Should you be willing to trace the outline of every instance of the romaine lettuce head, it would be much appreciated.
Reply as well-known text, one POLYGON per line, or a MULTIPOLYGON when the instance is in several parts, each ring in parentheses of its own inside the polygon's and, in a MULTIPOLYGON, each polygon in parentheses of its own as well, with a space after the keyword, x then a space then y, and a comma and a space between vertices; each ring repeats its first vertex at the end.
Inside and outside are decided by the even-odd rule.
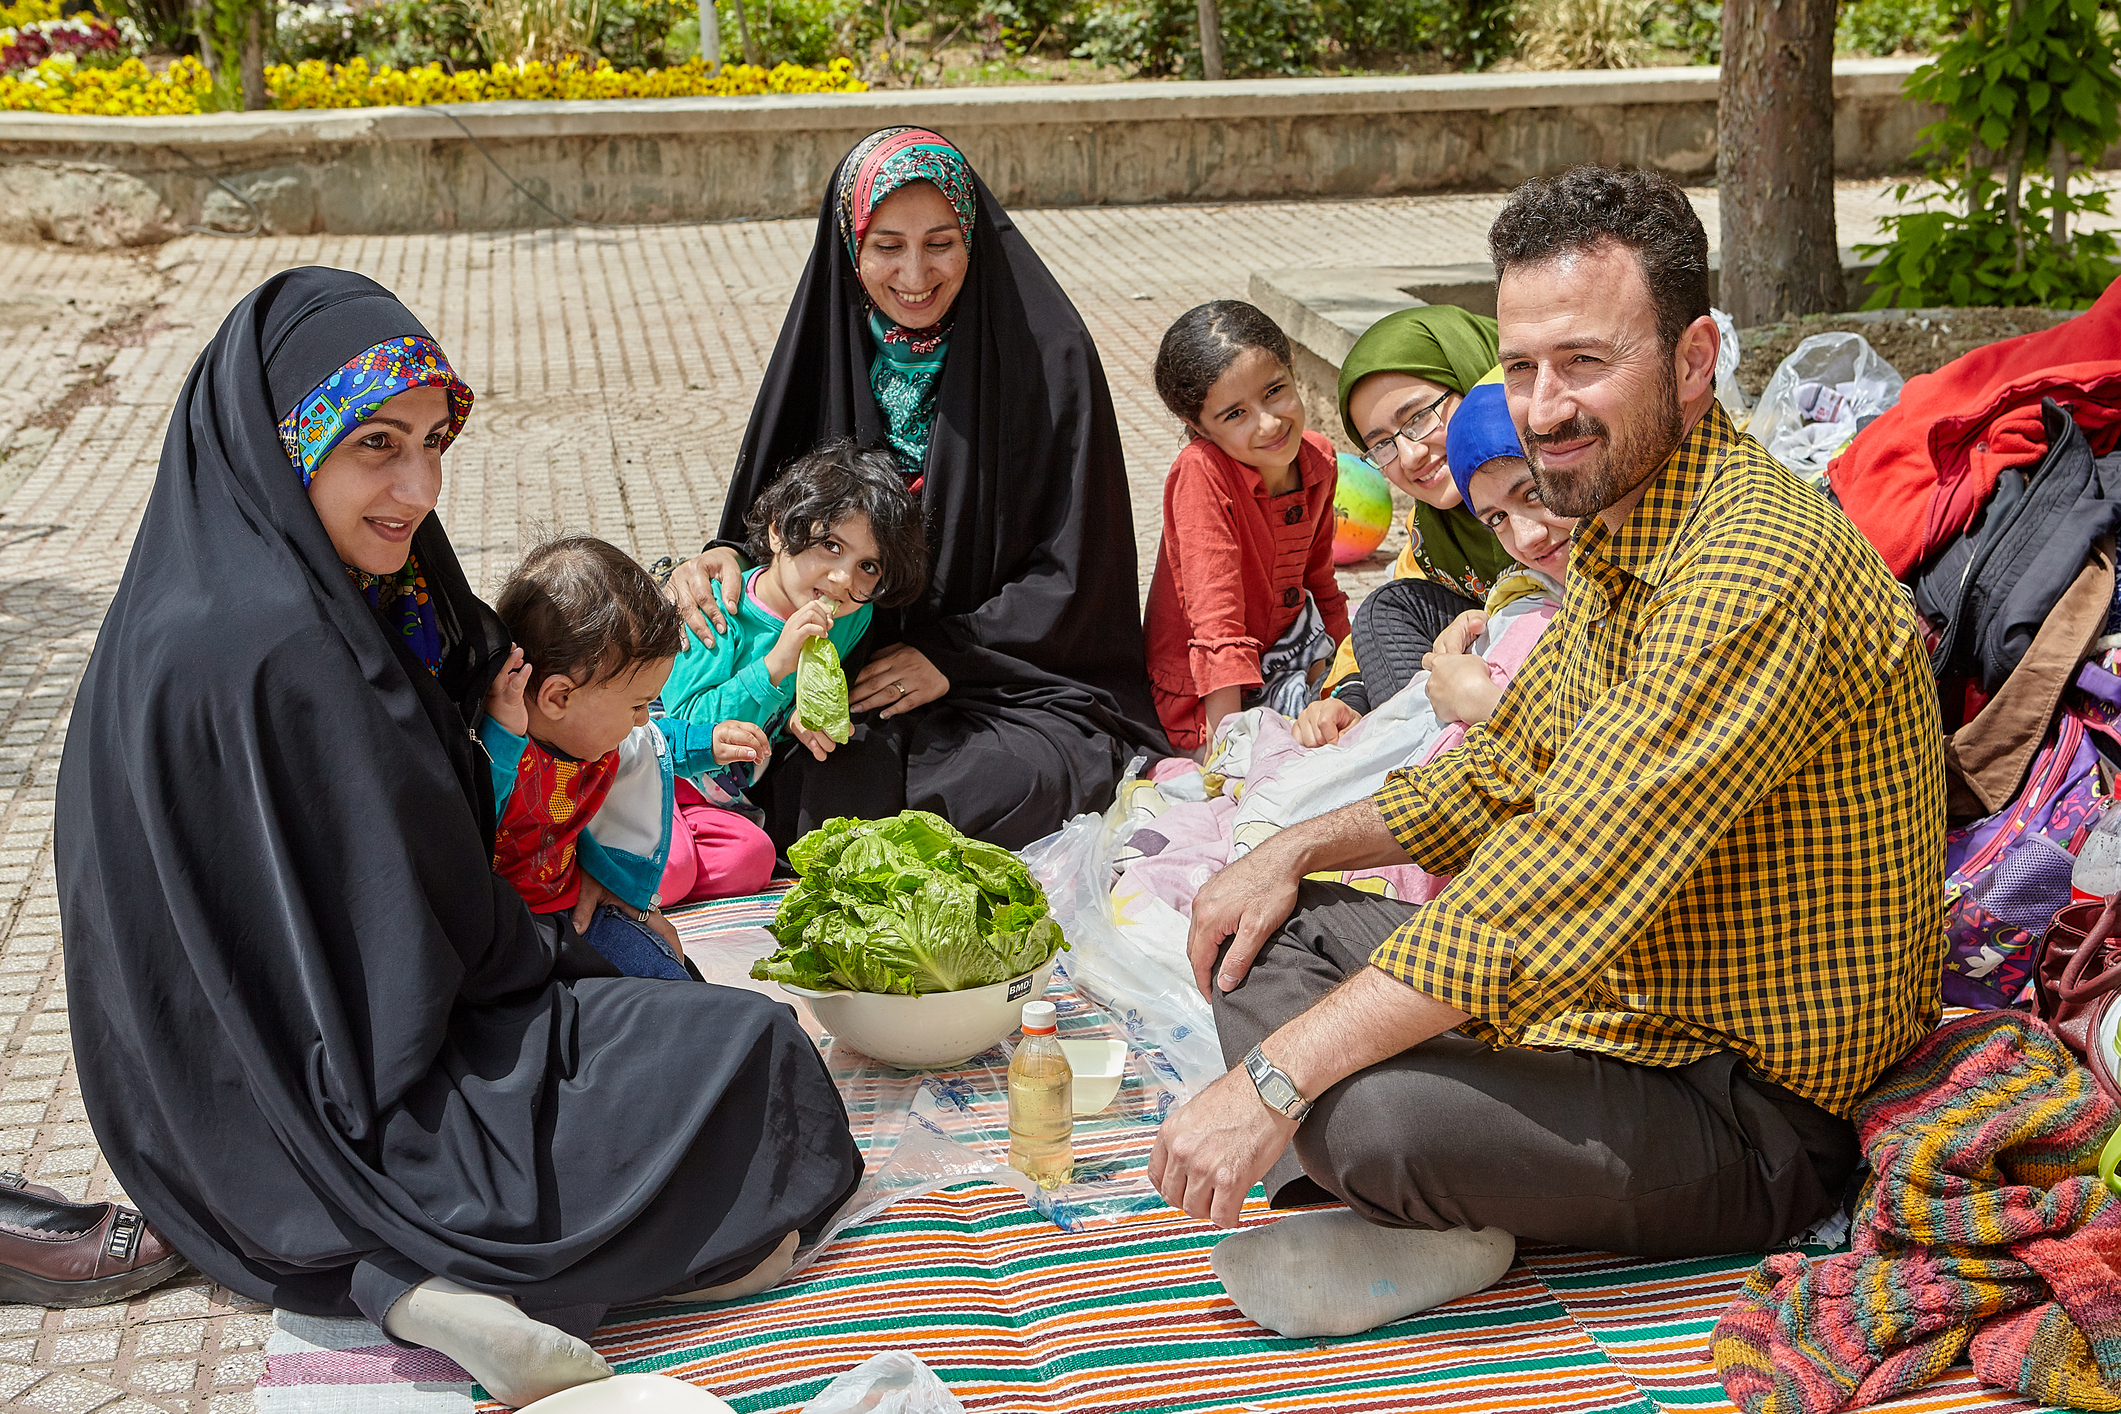
POLYGON ((801 877, 782 902, 771 928, 781 949, 753 965, 752 977, 810 987, 913 995, 990 985, 1033 970, 1067 945, 1036 881, 1008 850, 966 837, 931 812, 909 810, 885 821, 831 819, 790 846, 789 859, 801 877))

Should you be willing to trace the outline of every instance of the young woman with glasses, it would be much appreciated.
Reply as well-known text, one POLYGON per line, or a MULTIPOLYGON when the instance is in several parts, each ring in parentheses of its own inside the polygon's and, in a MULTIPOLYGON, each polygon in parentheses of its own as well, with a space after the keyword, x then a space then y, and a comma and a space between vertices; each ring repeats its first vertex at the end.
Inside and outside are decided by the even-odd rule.
POLYGON ((1410 682, 1439 634, 1463 613, 1478 609, 1495 581, 1514 564, 1495 536, 1464 506, 1445 459, 1446 428, 1464 395, 1496 366, 1497 337, 1495 320, 1439 304, 1389 314, 1362 335, 1344 362, 1337 392, 1344 430, 1366 461, 1417 502, 1406 523, 1406 544, 1394 567, 1394 581, 1371 593, 1357 611, 1353 628, 1310 706, 1299 716, 1294 734, 1306 746, 1326 744, 1410 682))

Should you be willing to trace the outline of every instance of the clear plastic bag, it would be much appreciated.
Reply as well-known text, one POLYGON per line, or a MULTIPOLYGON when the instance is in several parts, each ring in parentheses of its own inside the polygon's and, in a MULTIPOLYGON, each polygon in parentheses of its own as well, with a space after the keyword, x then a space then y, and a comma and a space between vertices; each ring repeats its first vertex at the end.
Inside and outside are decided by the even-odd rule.
POLYGON ((1711 313, 1720 334, 1719 351, 1715 371, 1715 395, 1737 427, 1745 429, 1750 414, 1750 402, 1735 376, 1741 357, 1739 336, 1732 317, 1722 310, 1712 308, 1711 313))
POLYGON ((1771 377, 1745 429, 1780 463, 1816 484, 1823 484, 1828 463, 1864 425, 1896 404, 1905 380, 1859 335, 1848 331, 1810 335, 1797 346, 1771 377))
POLYGON ((2112 801, 2106 801, 2100 815, 2078 852, 2072 874, 2072 885, 2075 890, 2093 897, 2110 898, 2121 893, 2121 808, 2112 801))
POLYGON ((1025 863, 1047 894, 1050 907, 1071 945, 1063 966, 1077 989, 1118 1020, 1130 1045, 1167 1085, 1175 1104, 1189 1098, 1226 1071, 1210 1006, 1195 983, 1186 952, 1187 919, 1162 901, 1146 895, 1130 904, 1126 918, 1116 916, 1112 895, 1115 858, 1133 826, 1120 807, 1143 763, 1138 757, 1126 773, 1113 810, 1104 816, 1080 815, 1057 833, 1020 851, 1025 863))
POLYGON ((802 1409, 801 1414, 965 1414, 963 1404, 917 1356, 905 1351, 891 1351, 874 1356, 836 1378, 802 1409))

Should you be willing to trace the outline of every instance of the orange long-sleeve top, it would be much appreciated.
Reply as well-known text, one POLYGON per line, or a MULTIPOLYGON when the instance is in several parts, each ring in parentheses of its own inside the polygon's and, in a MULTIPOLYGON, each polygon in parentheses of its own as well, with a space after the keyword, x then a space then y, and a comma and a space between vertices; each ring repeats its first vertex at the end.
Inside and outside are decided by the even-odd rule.
POLYGON ((1330 442, 1314 431, 1301 438, 1298 489, 1270 497, 1257 471, 1228 456, 1206 439, 1194 439, 1176 458, 1165 482, 1163 531, 1145 615, 1146 656, 1159 717, 1175 747, 1189 751, 1205 741, 1203 698, 1220 688, 1261 686, 1261 654, 1297 620, 1308 589, 1334 639, 1345 640, 1349 631, 1347 600, 1336 579, 1332 559, 1336 462, 1330 442))

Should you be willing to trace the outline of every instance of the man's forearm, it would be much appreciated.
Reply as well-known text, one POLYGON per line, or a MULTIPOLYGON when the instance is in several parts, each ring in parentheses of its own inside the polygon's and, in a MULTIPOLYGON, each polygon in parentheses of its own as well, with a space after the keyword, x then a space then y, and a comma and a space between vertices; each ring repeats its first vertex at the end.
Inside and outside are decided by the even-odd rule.
POLYGON ((1289 1076, 1299 1094, 1312 1101, 1346 1077, 1392 1057, 1467 1020, 1469 1014, 1405 984, 1374 966, 1365 966, 1261 1043, 1262 1053, 1289 1076))
POLYGON ((1410 862, 1373 803, 1366 797, 1316 818, 1280 831, 1255 851, 1255 856, 1272 853, 1273 865, 1294 877, 1329 871, 1392 867, 1410 862))

